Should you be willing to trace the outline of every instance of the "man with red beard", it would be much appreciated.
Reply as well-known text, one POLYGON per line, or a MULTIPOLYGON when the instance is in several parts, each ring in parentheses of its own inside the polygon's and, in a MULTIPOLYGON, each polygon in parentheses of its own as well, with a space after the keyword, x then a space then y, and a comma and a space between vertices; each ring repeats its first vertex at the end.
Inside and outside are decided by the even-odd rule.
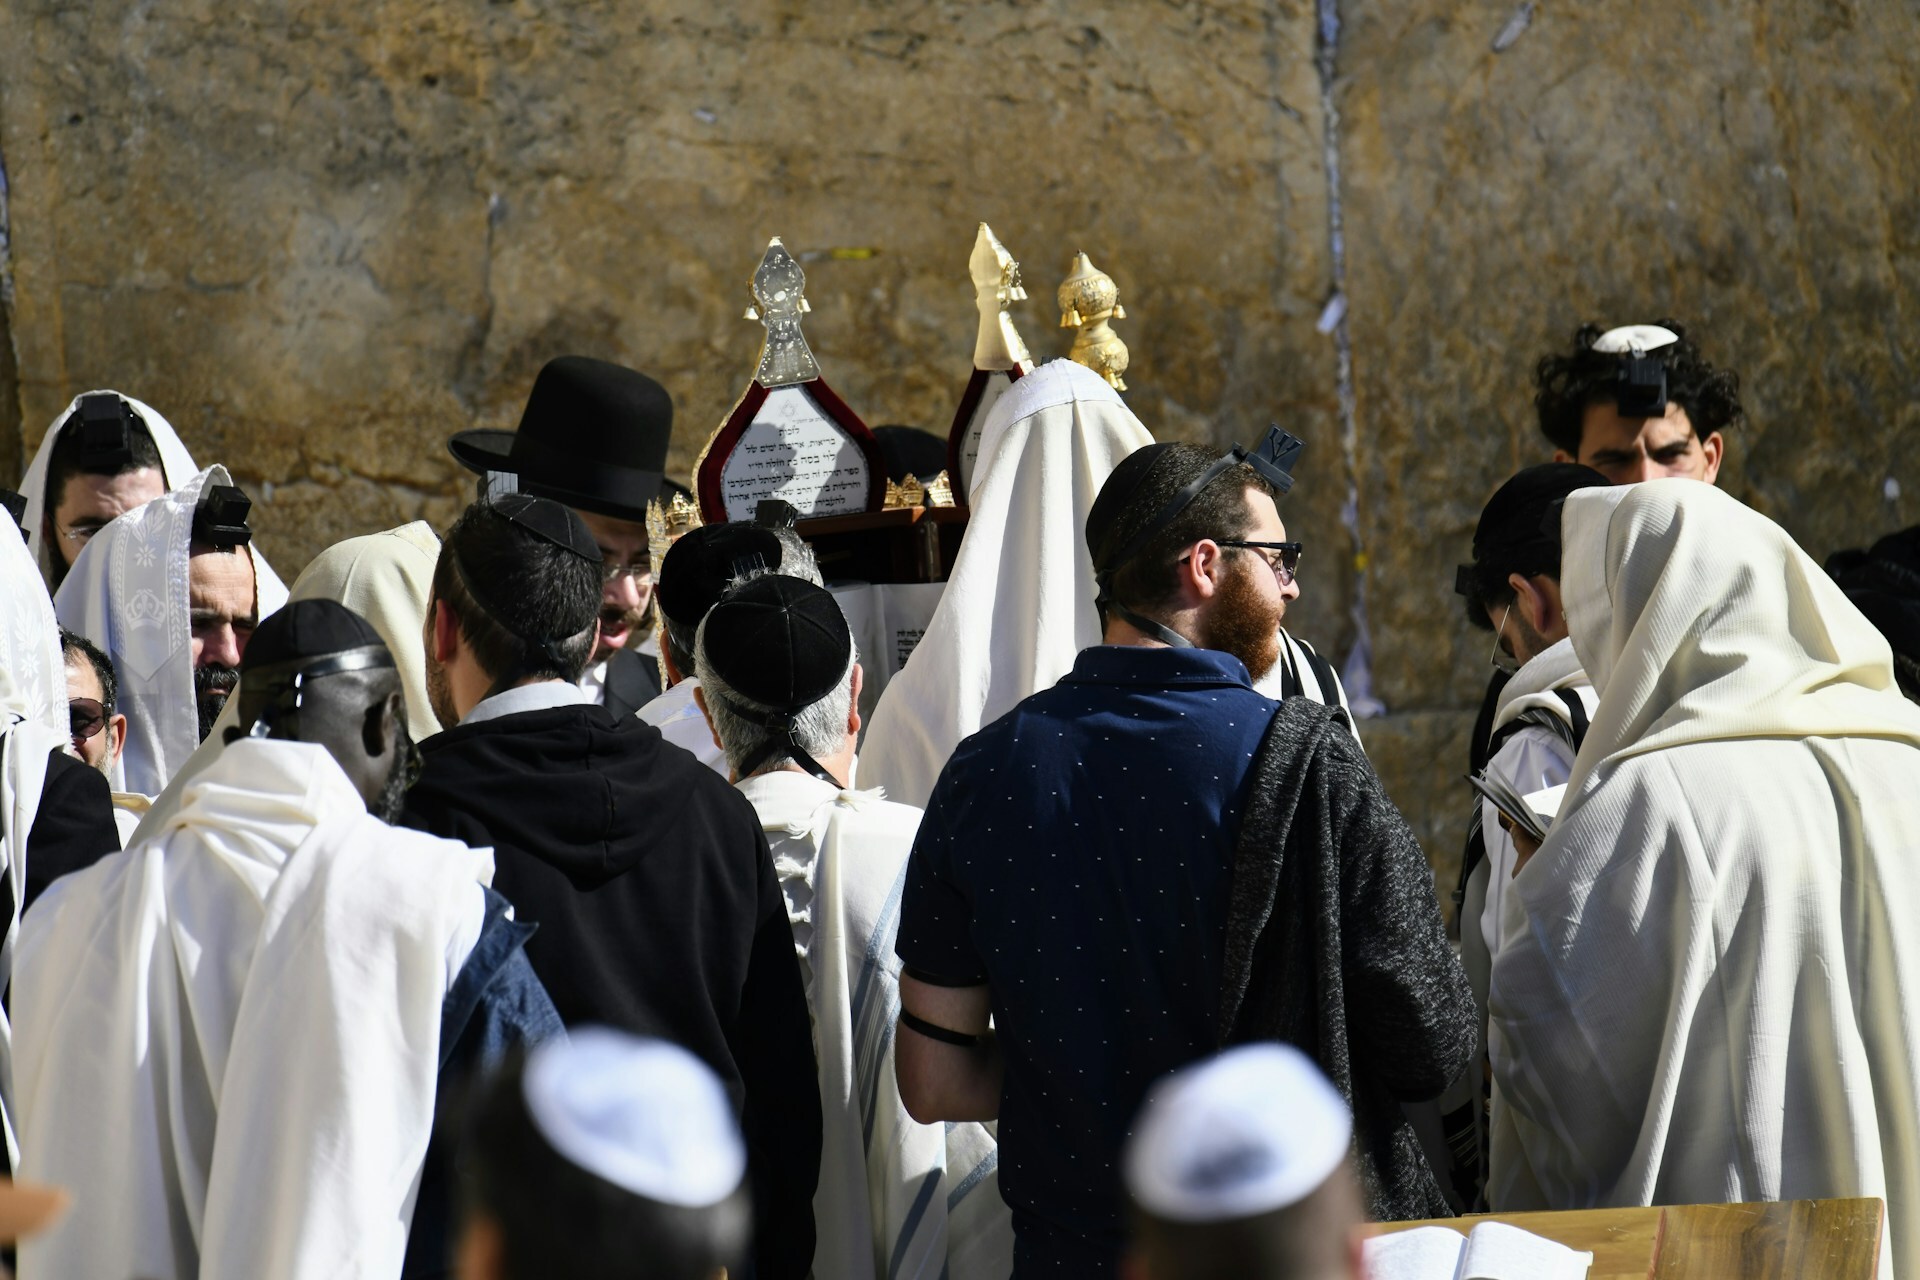
POLYGON ((908 865, 896 949, 903 963, 895 1070, 903 1103, 918 1122, 999 1120, 1001 1193, 1014 1213, 1016 1276, 1111 1277, 1124 1247, 1125 1203, 1119 1171, 1126 1132, 1153 1080, 1233 1042, 1285 1038, 1314 1056, 1354 1109, 1356 1164, 1374 1217, 1423 1217, 1446 1208, 1398 1102, 1437 1095, 1464 1067, 1475 1043, 1471 991, 1446 941, 1426 859, 1334 708, 1301 697, 1273 703, 1252 686, 1272 665, 1301 547, 1288 539, 1274 497, 1288 488, 1299 443, 1275 428, 1259 448, 1216 455, 1191 445, 1151 445, 1130 455, 1109 475, 1087 517, 1086 538, 1100 588, 1105 642, 1082 651, 1068 676, 961 743, 936 783, 908 865))
POLYGON ((651 643, 656 615, 645 510, 662 489, 674 407, 667 391, 647 375, 608 362, 565 355, 548 362, 537 376, 516 432, 481 429, 457 433, 448 445, 455 459, 486 478, 487 493, 519 491, 554 500, 572 508, 589 529, 600 552, 602 592, 599 640, 578 682, 588 701, 606 706, 615 717, 631 714, 661 694, 657 650, 651 643))

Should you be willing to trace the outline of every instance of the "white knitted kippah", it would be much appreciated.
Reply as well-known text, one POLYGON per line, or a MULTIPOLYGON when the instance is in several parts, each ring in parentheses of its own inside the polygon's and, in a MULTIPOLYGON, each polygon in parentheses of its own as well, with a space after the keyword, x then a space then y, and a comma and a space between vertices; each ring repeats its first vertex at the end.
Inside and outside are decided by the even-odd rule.
POLYGON ((685 1049, 664 1041, 643 1039, 604 1027, 586 1027, 536 1048, 528 1058, 521 1091, 536 1127, 561 1156, 583 1169, 638 1196, 664 1204, 700 1209, 717 1204, 738 1189, 746 1170, 746 1153, 725 1088, 711 1069, 685 1049))
POLYGON ((1295 1204, 1322 1185, 1346 1157, 1351 1137, 1351 1117, 1346 1103, 1312 1061, 1291 1045, 1267 1043, 1239 1047, 1168 1076, 1152 1089, 1124 1155, 1124 1175, 1130 1195, 1143 1210, 1162 1219, 1185 1222, 1211 1222, 1251 1217, 1295 1204))

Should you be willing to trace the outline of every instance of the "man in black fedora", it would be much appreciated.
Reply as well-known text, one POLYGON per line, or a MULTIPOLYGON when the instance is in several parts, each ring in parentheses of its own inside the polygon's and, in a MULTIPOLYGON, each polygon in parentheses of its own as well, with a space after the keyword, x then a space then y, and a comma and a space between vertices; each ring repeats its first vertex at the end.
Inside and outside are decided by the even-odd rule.
POLYGON ((517 431, 471 430, 455 434, 448 447, 458 462, 487 478, 489 493, 519 490, 573 507, 589 528, 602 553, 603 590, 599 641, 580 683, 582 690, 617 716, 629 715, 661 693, 656 656, 643 652, 656 620, 644 508, 662 490, 674 408, 667 390, 646 375, 608 362, 579 356, 562 356, 547 363, 538 374, 517 431))

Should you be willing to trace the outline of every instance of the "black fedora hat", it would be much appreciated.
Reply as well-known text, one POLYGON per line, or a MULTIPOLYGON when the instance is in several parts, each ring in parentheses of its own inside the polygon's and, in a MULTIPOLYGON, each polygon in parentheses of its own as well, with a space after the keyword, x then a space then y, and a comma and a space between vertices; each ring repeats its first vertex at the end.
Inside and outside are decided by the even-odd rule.
POLYGON ((455 434, 448 446, 457 461, 477 473, 504 472, 517 475, 519 490, 589 512, 631 520, 643 519, 646 506, 661 490, 671 432, 672 402, 665 388, 644 374, 602 360, 566 355, 550 361, 538 372, 517 431, 471 430, 455 434))

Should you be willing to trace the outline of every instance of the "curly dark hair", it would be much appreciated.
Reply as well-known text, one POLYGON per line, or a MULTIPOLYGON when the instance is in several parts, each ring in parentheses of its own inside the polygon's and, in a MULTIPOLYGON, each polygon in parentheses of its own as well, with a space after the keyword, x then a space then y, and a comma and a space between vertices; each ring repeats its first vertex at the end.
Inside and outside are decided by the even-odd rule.
MULTIPOLYGON (((1606 330, 1589 322, 1576 329, 1569 353, 1543 357, 1535 368, 1535 405, 1542 434, 1557 448, 1574 458, 1579 458, 1585 412, 1591 405, 1617 403, 1617 377, 1625 355, 1594 351, 1593 344, 1606 330)), ((1679 323, 1667 317, 1654 322, 1678 335, 1680 341, 1650 353, 1666 367, 1668 399, 1684 408, 1699 440, 1736 424, 1743 417, 1737 373, 1710 365, 1679 323)))

